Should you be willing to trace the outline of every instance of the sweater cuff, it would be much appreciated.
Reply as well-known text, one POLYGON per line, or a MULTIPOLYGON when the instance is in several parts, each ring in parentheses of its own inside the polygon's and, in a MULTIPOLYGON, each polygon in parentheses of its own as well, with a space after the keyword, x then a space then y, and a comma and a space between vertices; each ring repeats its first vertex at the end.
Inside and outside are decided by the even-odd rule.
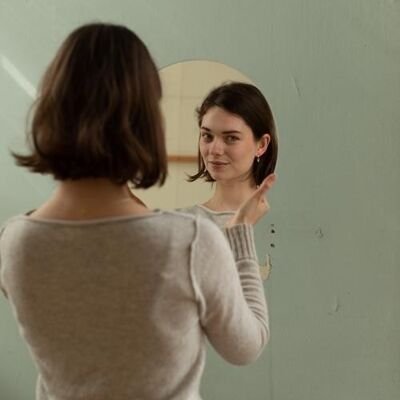
POLYGON ((225 228, 225 233, 233 253, 235 261, 239 261, 245 259, 253 259, 257 261, 257 256, 254 239, 254 231, 252 225, 244 224, 240 224, 229 228, 225 228))

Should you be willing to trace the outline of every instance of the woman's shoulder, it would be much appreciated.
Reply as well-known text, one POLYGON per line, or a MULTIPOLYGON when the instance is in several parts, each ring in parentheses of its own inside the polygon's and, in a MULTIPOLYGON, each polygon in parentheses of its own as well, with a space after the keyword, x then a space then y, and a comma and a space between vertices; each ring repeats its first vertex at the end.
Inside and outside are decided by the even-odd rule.
POLYGON ((9 227, 14 225, 20 221, 25 219, 24 216, 25 218, 28 214, 20 214, 9 217, 3 222, 0 225, 0 239, 2 235, 9 227))
POLYGON ((215 211, 202 204, 197 204, 192 206, 179 208, 175 210, 182 212, 194 214, 201 214, 217 216, 230 216, 234 214, 234 212, 232 211, 215 211))
POLYGON ((175 211, 177 211, 181 213, 192 215, 198 217, 202 217, 211 221, 216 222, 216 215, 210 210, 201 205, 192 205, 194 206, 180 208, 175 211))
POLYGON ((193 206, 179 209, 179 211, 190 214, 203 217, 211 221, 217 225, 222 230, 229 219, 235 212, 228 211, 224 212, 218 211, 214 211, 202 205, 197 204, 193 206))
POLYGON ((191 206, 193 207, 181 208, 171 211, 164 211, 164 217, 167 221, 169 218, 172 224, 174 220, 178 224, 183 224, 181 225, 189 224, 194 226, 198 229, 204 230, 208 232, 211 231, 217 230, 215 222, 201 207, 197 206, 191 206))
POLYGON ((162 213, 161 218, 168 220, 175 221, 192 221, 196 218, 197 213, 191 210, 185 209, 187 208, 178 208, 180 209, 170 210, 163 210, 162 213))
POLYGON ((7 248, 10 243, 19 243, 23 241, 21 240, 29 235, 28 230, 24 223, 26 218, 26 214, 20 214, 7 218, 0 226, 0 250, 2 251, 7 248))
POLYGON ((197 214, 201 211, 201 208, 198 204, 190 206, 182 207, 175 209, 175 212, 185 213, 192 214, 196 215, 197 214))
POLYGON ((200 205, 195 204, 191 206, 183 207, 175 209, 175 212, 181 213, 182 214, 191 215, 196 217, 201 216, 210 219, 210 216, 204 208, 200 205))

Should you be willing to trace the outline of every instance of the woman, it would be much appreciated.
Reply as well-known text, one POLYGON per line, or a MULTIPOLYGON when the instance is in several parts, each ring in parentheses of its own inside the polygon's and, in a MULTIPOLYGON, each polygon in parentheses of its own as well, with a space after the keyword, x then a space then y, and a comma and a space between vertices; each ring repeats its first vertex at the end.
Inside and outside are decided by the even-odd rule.
MULTIPOLYGON (((215 182, 215 189, 211 198, 203 204, 181 209, 181 211, 203 216, 215 222, 220 228, 224 228, 227 222, 244 201, 251 196, 265 178, 272 184, 276 178, 274 171, 277 159, 278 146, 275 123, 269 104, 258 88, 250 84, 239 82, 230 82, 213 89, 206 97, 197 111, 198 124, 200 132, 199 141, 198 172, 189 178, 189 182, 201 178, 208 182, 215 182)), ((261 270, 266 280, 270 272, 267 255, 267 265, 261 270)))
POLYGON ((18 164, 38 173, 51 174, 58 183, 54 194, 34 211, 10 219, 2 229, 0 241, 0 286, 12 306, 21 331, 38 369, 37 399, 67 400, 130 399, 200 399, 198 390, 204 364, 204 337, 209 340, 222 357, 234 364, 248 364, 258 357, 269 338, 267 306, 258 272, 251 225, 269 210, 263 194, 271 187, 266 181, 231 219, 227 234, 232 251, 220 231, 209 221, 180 213, 149 210, 127 191, 127 181, 141 189, 163 183, 167 172, 163 130, 159 106, 161 91, 157 69, 145 45, 133 32, 124 27, 107 24, 91 24, 79 28, 70 34, 47 69, 41 84, 30 131, 31 153, 27 155, 14 154, 18 164))

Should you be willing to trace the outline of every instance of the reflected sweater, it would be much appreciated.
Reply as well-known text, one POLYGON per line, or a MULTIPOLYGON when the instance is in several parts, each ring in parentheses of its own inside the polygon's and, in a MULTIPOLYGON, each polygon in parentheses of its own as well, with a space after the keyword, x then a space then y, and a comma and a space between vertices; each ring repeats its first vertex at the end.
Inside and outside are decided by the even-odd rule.
POLYGON ((239 365, 254 362, 269 339, 267 306, 258 270, 252 226, 238 225, 226 231, 228 242, 214 224, 202 218, 176 212, 157 211, 151 214, 82 221, 64 221, 40 219, 24 215, 12 218, 3 228, 0 239, 0 286, 7 297, 38 370, 37 400, 200 400, 199 387, 205 361, 205 338, 227 362, 239 365))

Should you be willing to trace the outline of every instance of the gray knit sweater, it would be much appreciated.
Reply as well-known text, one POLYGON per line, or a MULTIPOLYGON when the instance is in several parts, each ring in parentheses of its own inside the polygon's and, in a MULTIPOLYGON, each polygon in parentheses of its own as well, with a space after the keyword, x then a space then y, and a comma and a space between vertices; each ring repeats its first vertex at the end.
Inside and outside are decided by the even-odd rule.
POLYGON ((37 399, 44 400, 179 400, 200 400, 199 387, 205 360, 205 337, 227 362, 240 365, 254 362, 269 339, 267 308, 255 253, 252 226, 240 225, 227 230, 228 243, 214 224, 202 218, 176 212, 158 211, 149 215, 118 217, 84 221, 57 221, 24 216, 13 217, 5 226, 0 236, 0 286, 7 296, 38 370, 37 399))
MULTIPOLYGON (((213 222, 226 234, 225 226, 228 220, 234 215, 234 211, 214 211, 202 205, 196 205, 192 206, 178 209, 178 211, 188 213, 197 216, 203 217, 213 222)), ((260 274, 263 280, 267 280, 270 276, 271 269, 270 260, 270 256, 271 255, 267 254, 265 260, 260 266, 260 274)))
POLYGON ((224 233, 225 231, 225 226, 229 219, 234 215, 234 211, 214 211, 202 205, 196 205, 192 206, 178 209, 179 212, 189 213, 194 215, 203 217, 210 220, 216 224, 224 233))

